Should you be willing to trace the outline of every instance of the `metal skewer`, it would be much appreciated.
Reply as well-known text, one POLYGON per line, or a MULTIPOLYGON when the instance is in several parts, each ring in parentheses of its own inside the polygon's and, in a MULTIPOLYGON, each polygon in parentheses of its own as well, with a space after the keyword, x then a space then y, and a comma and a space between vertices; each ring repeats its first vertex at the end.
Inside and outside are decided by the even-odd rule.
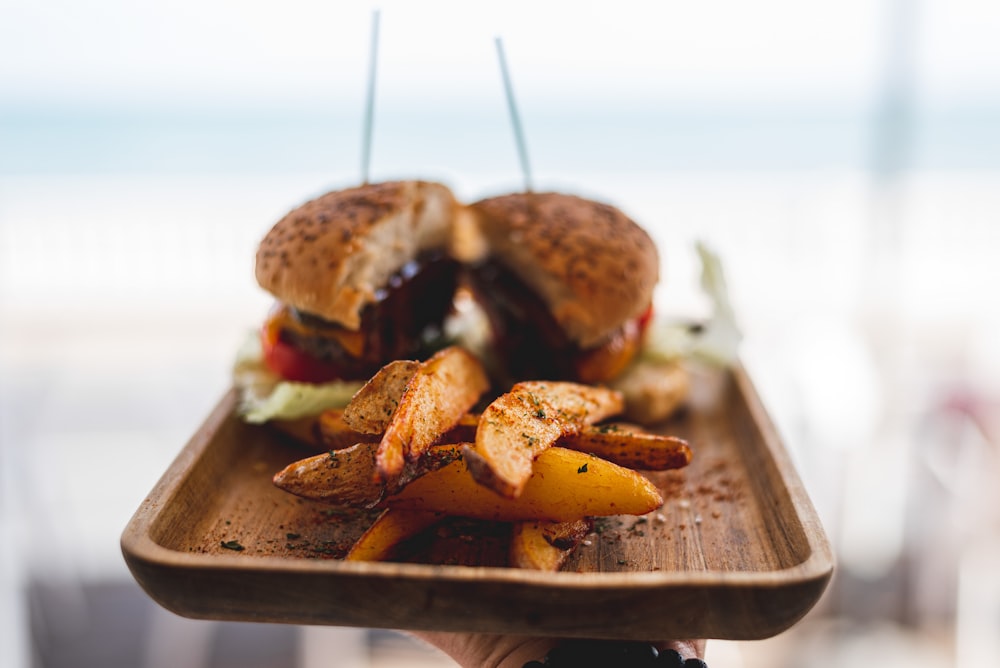
POLYGON ((377 63, 380 12, 376 9, 373 13, 370 49, 370 59, 366 107, 364 119, 361 174, 362 183, 367 184, 369 180, 369 171, 372 139, 377 63))
POLYGON ((495 41, 511 120, 525 184, 525 191, 531 192, 533 188, 532 183, 532 177, 524 135, 514 95, 501 38, 497 37, 495 41))

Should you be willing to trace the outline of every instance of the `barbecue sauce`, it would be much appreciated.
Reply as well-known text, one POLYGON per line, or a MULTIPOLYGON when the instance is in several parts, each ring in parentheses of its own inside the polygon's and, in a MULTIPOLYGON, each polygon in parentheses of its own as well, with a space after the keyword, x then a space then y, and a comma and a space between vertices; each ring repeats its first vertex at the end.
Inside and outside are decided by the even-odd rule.
POLYGON ((554 318, 544 301, 509 269, 491 258, 471 268, 467 274, 473 293, 489 322, 493 339, 493 350, 500 362, 498 366, 507 377, 503 381, 507 383, 528 379, 567 380, 589 383, 607 382, 620 374, 632 360, 640 348, 644 326, 636 319, 627 321, 598 346, 582 349, 571 341, 554 318))
POLYGON ((487 260, 471 268, 469 276, 472 292, 489 321, 493 342, 493 351, 499 359, 501 372, 510 377, 505 381, 529 379, 555 380, 573 378, 572 351, 574 347, 553 317, 544 302, 512 272, 494 260, 487 260))
POLYGON ((360 328, 356 331, 346 329, 315 315, 287 307, 287 315, 279 334, 281 340, 318 359, 332 363, 339 368, 343 379, 367 379, 389 360, 418 358, 428 341, 440 335, 442 324, 451 309, 458 281, 459 263, 441 254, 426 254, 406 264, 390 278, 385 287, 376 292, 376 301, 363 308, 360 328))

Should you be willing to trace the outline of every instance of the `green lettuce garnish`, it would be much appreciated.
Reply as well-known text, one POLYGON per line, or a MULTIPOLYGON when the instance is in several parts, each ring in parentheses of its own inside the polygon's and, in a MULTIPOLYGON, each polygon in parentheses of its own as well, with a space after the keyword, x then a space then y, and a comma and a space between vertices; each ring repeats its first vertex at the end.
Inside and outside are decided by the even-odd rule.
POLYGON ((358 381, 335 381, 319 384, 285 381, 268 369, 264 363, 259 337, 251 333, 238 351, 233 371, 235 385, 242 390, 237 412, 249 423, 262 423, 274 419, 294 419, 318 414, 327 409, 344 408, 363 383, 358 381))
POLYGON ((735 315, 730 301, 722 263, 718 255, 702 242, 697 242, 696 248, 701 264, 701 276, 700 285, 712 303, 712 311, 708 320, 699 327, 693 327, 688 323, 654 320, 647 331, 645 344, 641 354, 643 358, 655 361, 674 361, 682 359, 692 359, 718 366, 726 366, 735 362, 742 335, 736 323, 735 315))

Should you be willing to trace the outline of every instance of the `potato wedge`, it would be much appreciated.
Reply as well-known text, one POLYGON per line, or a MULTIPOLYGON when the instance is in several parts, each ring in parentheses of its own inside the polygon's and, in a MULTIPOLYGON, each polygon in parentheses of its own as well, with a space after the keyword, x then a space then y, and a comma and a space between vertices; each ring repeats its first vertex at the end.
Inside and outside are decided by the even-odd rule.
POLYGON ((383 434, 389 425, 407 385, 421 365, 418 361, 398 360, 386 364, 367 382, 355 394, 344 410, 343 419, 350 428, 360 433, 373 434, 383 434))
POLYGON ((454 426, 442 435, 437 442, 439 444, 450 444, 474 442, 478 426, 479 415, 475 413, 465 413, 454 426))
POLYGON ((511 390, 494 401, 483 412, 479 421, 474 447, 467 454, 469 469, 479 483, 508 498, 519 496, 532 472, 532 463, 539 454, 556 443, 563 436, 577 432, 585 426, 619 413, 623 408, 623 399, 620 393, 604 388, 566 382, 529 381, 516 384, 511 390))
MULTIPOLYGON (((623 422, 584 426, 579 432, 563 436, 556 442, 558 446, 594 455, 628 468, 653 471, 681 468, 690 464, 693 455, 689 443, 677 437, 650 433, 641 427, 623 422)), ((438 444, 469 442, 475 440, 479 417, 477 413, 466 413, 454 427, 440 437, 438 444)), ((336 447, 337 437, 333 434, 327 434, 326 413, 321 418, 320 429, 325 444, 330 448, 336 447)), ((363 440, 365 436, 350 432, 356 440, 363 440)), ((335 410, 326 412, 336 414, 335 410)))
MULTIPOLYGON (((344 449, 331 451, 292 463, 273 477, 273 482, 278 488, 301 497, 325 502, 344 508, 366 509, 374 507, 387 495, 396 492, 410 480, 402 477, 391 486, 381 481, 376 474, 375 455, 378 443, 359 443, 344 449)), ((461 457, 461 445, 433 446, 410 472, 414 477, 441 468, 461 457)))
POLYGON ((674 361, 643 361, 631 365, 625 372, 611 383, 612 387, 622 393, 625 399, 625 408, 624 415, 627 419, 646 425, 662 422, 678 411, 687 399, 690 392, 690 375, 682 363, 674 361))
POLYGON ((357 443, 363 443, 379 442, 380 434, 363 433, 355 430, 348 424, 345 418, 343 409, 330 409, 325 411, 318 416, 316 427, 323 450, 337 450, 351 446, 357 443))
POLYGON ((664 470, 682 468, 691 462, 692 452, 687 442, 680 438, 647 433, 631 425, 613 423, 604 425, 589 426, 577 433, 565 437, 559 441, 559 446, 592 454, 622 466, 642 470, 664 470))
POLYGON ((626 514, 643 515, 662 505, 663 499, 657 487, 639 473, 586 454, 558 447, 548 448, 536 458, 533 470, 517 498, 504 498, 476 482, 468 472, 467 456, 472 444, 467 444, 463 451, 466 456, 443 467, 413 480, 400 491, 384 500, 388 506, 401 509, 441 512, 460 517, 504 521, 531 520, 572 521, 587 517, 626 514))
POLYGON ((389 558, 399 544, 443 520, 446 516, 440 513, 420 511, 413 511, 387 508, 355 543, 345 557, 346 561, 383 561, 389 558))
MULTIPOLYGON (((379 436, 358 433, 347 427, 341 419, 341 411, 331 410, 323 413, 315 424, 320 432, 319 439, 310 440, 310 446, 317 449, 323 448, 322 454, 295 462, 276 475, 273 480, 278 487, 297 495, 353 508, 369 508, 419 474, 436 469, 461 456, 461 445, 436 445, 427 450, 423 459, 390 487, 376 478, 375 451, 379 436)), ((644 433, 631 425, 613 424, 584 427, 579 433, 564 437, 557 441, 558 446, 594 455, 619 465, 642 470, 662 470, 684 466, 691 461, 691 451, 686 442, 678 438, 644 433)), ((455 426, 441 437, 440 441, 459 444, 475 438, 478 416, 466 413, 455 426)), ((302 438, 312 438, 308 432, 302 438)))
MULTIPOLYGON (((369 434, 355 431, 344 421, 342 409, 329 409, 316 418, 311 419, 310 427, 314 427, 315 436, 306 428, 301 429, 298 433, 286 432, 293 436, 310 439, 309 444, 317 450, 324 452, 348 447, 360 442, 380 442, 383 433, 369 434)), ((458 423, 439 438, 437 443, 462 443, 474 440, 479 416, 474 413, 466 413, 460 418, 458 423)))
POLYGON ((385 486, 374 479, 375 466, 374 459, 376 443, 359 443, 350 447, 318 455, 292 463, 273 476, 273 483, 279 488, 290 493, 310 499, 324 501, 346 508, 372 508, 385 496, 385 486))
POLYGON ((511 567, 552 572, 560 570, 574 550, 593 527, 593 521, 587 518, 570 522, 526 521, 513 523, 509 562, 511 567))
POLYGON ((401 477, 408 462, 413 463, 448 430, 454 427, 490 385, 481 362, 465 349, 454 346, 440 351, 421 364, 407 384, 383 436, 376 453, 377 470, 382 480, 392 481, 401 477))
POLYGON ((270 427, 292 438, 304 447, 317 453, 346 448, 361 442, 378 442, 382 435, 358 432, 348 425, 343 417, 345 409, 327 409, 318 415, 294 419, 275 419, 268 422, 270 427))
POLYGON ((273 419, 268 421, 267 425, 283 434, 291 437, 300 444, 314 451, 320 451, 330 449, 323 447, 320 431, 319 420, 317 415, 294 419, 273 419))
MULTIPOLYGON (((557 442, 559 446, 595 455, 617 464, 640 470, 664 470, 680 468, 689 464, 692 458, 692 452, 688 443, 681 438, 650 433, 638 426, 624 422, 585 426, 579 432, 561 437, 557 442)), ((379 442, 381 434, 364 434, 353 430, 343 418, 343 409, 328 409, 317 417, 291 421, 272 421, 274 426, 319 452, 343 449, 358 443, 379 442)), ((476 413, 465 413, 455 426, 440 436, 436 444, 474 442, 480 415, 476 413)))

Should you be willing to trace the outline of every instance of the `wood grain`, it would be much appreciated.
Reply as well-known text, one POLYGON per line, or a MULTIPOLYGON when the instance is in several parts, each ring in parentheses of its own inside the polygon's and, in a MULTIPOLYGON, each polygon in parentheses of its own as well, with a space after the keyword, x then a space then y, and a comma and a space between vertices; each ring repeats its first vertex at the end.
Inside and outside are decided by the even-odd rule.
POLYGON ((395 563, 348 563, 341 558, 372 521, 374 513, 339 515, 321 503, 299 499, 272 486, 271 475, 306 454, 292 439, 264 427, 247 425, 234 417, 235 393, 226 395, 133 516, 122 537, 123 554, 136 580, 163 606, 184 616, 212 619, 628 639, 689 638, 760 639, 788 629, 818 601, 833 571, 833 558, 823 529, 781 442, 744 371, 737 369, 695 375, 690 406, 661 430, 689 441, 695 456, 687 468, 646 474, 664 492, 665 505, 646 516, 597 519, 593 531, 558 574, 506 568, 510 527, 455 519, 407 545, 395 563))

